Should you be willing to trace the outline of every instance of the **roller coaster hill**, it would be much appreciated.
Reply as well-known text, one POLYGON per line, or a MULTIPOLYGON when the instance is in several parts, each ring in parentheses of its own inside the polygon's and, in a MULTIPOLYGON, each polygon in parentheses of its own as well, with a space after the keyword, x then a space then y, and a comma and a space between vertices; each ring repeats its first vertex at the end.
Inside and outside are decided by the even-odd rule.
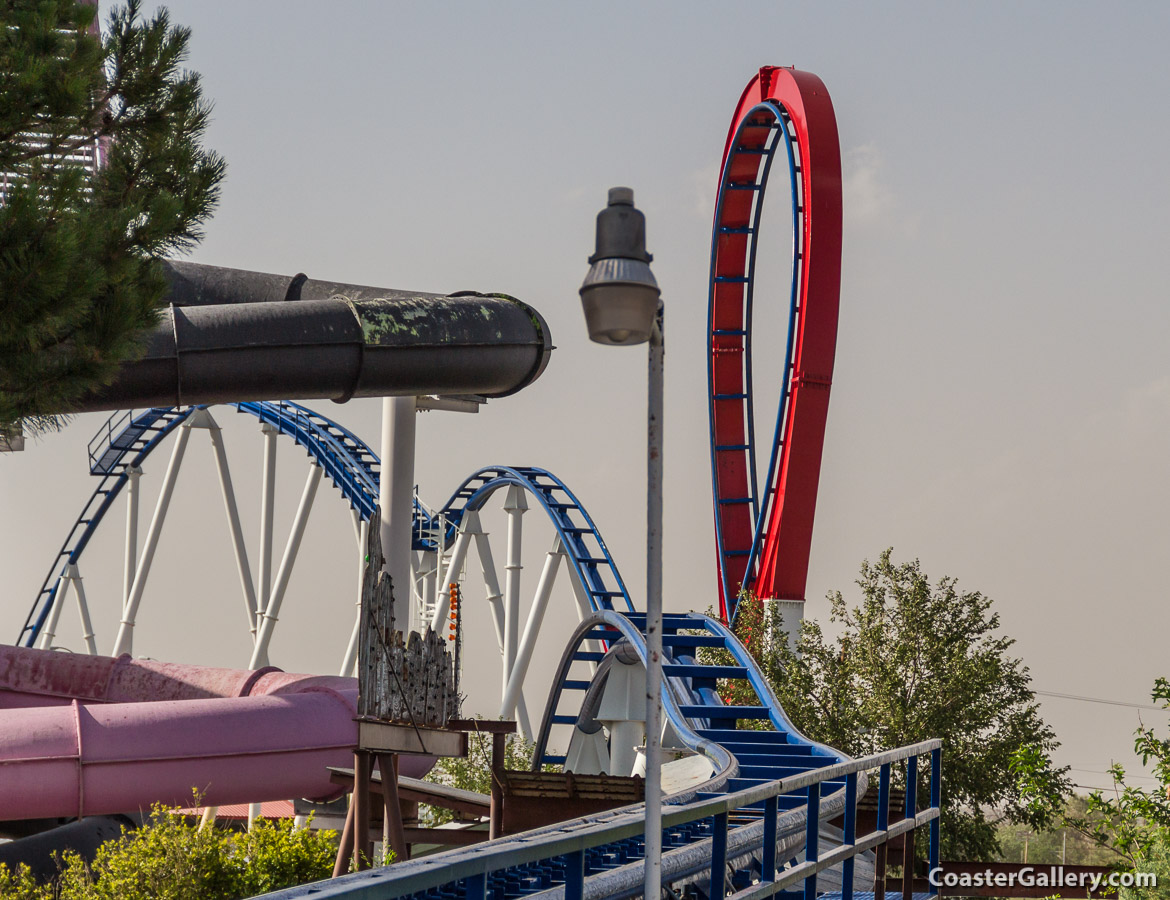
MULTIPOLYGON (((519 391, 542 375, 553 347, 547 325, 533 307, 501 294, 432 295, 171 262, 171 303, 144 356, 85 407, 117 410, 90 445, 89 464, 97 485, 56 557, 14 646, 0 648, 0 822, 90 817, 185 801, 197 784, 211 806, 302 797, 326 801, 339 793, 326 768, 350 765, 357 742, 356 623, 337 676, 287 674, 268 665, 268 650, 308 512, 325 475, 350 508, 360 549, 386 488, 379 456, 361 438, 322 414, 274 396, 335 399, 376 396, 416 398, 419 407, 455 408, 519 391), (219 669, 132 658, 134 626, 188 439, 205 430, 213 445, 253 647, 247 668, 219 669), (267 460, 282 436, 307 452, 311 466, 282 562, 271 565, 272 466, 264 467, 264 524, 257 578, 249 561, 214 405, 222 403, 261 424, 267 460), (126 573, 112 655, 101 657, 80 573, 86 548, 120 496, 127 507, 126 573), (137 533, 137 491, 144 460, 169 439, 171 455, 141 553, 137 533), (78 610, 81 653, 59 653, 63 609, 71 595, 78 610)), ((924 834, 929 866, 938 865, 941 749, 937 739, 857 760, 807 738, 790 722, 755 661, 727 626, 745 592, 777 605, 791 623, 802 611, 836 341, 841 255, 841 154, 833 107, 821 79, 796 69, 765 67, 750 80, 737 104, 725 144, 712 231, 707 332, 708 401, 719 616, 666 612, 662 624, 661 742, 672 758, 663 767, 661 883, 665 892, 711 898, 903 896, 884 876, 891 848, 913 872, 916 837, 924 834), (757 438, 752 375, 752 316, 763 199, 775 167, 789 191, 793 240, 783 385, 771 434, 757 438), (737 680, 751 687, 752 705, 725 705, 719 684, 737 680)), ((409 618, 414 630, 447 628, 451 585, 477 555, 502 661, 499 713, 535 742, 531 769, 614 776, 640 775, 645 768, 647 624, 593 518, 571 488, 545 468, 497 465, 475 471, 435 508, 415 498, 402 546, 411 548, 409 618), (526 619, 520 617, 519 577, 525 511, 542 512, 553 533, 526 619), (562 594, 577 623, 553 673, 529 674, 547 612, 562 594), (508 521, 503 585, 483 517, 494 497, 508 521), (525 685, 549 690, 540 718, 529 716, 525 685)), ((643 895, 647 823, 637 803, 268 895, 281 898, 622 898, 643 895)), ((432 760, 405 756, 401 777, 422 777, 432 760)))

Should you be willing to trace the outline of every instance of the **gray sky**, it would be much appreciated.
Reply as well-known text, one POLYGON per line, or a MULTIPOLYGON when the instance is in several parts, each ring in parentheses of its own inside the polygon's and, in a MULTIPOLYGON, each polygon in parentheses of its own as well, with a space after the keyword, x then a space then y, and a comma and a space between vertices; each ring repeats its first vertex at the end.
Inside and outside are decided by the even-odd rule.
MULTIPOLYGON (((666 454, 666 606, 702 610, 716 602, 704 364, 705 287, 716 171, 730 117, 743 86, 761 64, 795 65, 820 75, 834 98, 845 163, 845 236, 840 333, 808 589, 808 614, 825 615, 827 590, 850 591, 860 561, 888 547, 991 597, 1039 689, 1141 702, 1164 667, 1167 542, 1170 538, 1170 371, 1165 360, 1170 326, 1170 180, 1165 172, 1168 7, 1162 4, 429 3, 175 2, 172 18, 193 28, 192 61, 216 107, 208 140, 230 163, 222 203, 195 261, 421 290, 505 290, 537 306, 550 323, 558 348, 544 377, 524 394, 492 403, 477 417, 429 412, 420 420, 417 477, 424 499, 440 505, 468 472, 491 463, 538 464, 558 473, 589 507, 641 605, 643 570, 645 353, 589 344, 576 295, 592 245, 593 219, 611 184, 634 186, 668 310, 666 454)), ((207 448, 193 444, 144 606, 136 649, 151 656, 237 665, 247 661, 243 614, 207 448)), ((54 554, 91 488, 84 447, 104 416, 82 416, 69 430, 0 460, 0 565, 7 596, 0 613, 0 635, 12 641, 54 554)), ((286 668, 334 669, 351 622, 352 540, 343 503, 323 491, 286 606, 273 660, 286 668)), ((1096 785, 1111 759, 1129 760, 1137 711, 1047 698, 1043 704, 1078 783, 1096 785)), ((121 507, 83 562, 104 652, 112 644, 120 579, 121 507)), ((769 281, 758 293, 757 346, 782 340, 785 199, 774 189, 761 254, 769 281)), ((245 511, 255 532, 260 439, 254 425, 222 410, 245 511)), ((376 443, 379 403, 314 404, 376 443)), ((293 447, 281 447, 283 522, 292 516, 306 464, 293 447)), ((495 669, 470 679, 472 706, 488 714, 495 669)), ((528 692, 534 713, 543 703, 542 674, 528 692)), ((156 487, 165 464, 161 452, 147 468, 156 487)), ((544 649, 550 662, 559 652, 555 624, 544 649)), ((472 642, 494 643, 484 617, 472 642)), ((569 604, 559 603, 556 623, 568 630, 569 604)), ((775 398, 765 363, 759 393, 775 398)))

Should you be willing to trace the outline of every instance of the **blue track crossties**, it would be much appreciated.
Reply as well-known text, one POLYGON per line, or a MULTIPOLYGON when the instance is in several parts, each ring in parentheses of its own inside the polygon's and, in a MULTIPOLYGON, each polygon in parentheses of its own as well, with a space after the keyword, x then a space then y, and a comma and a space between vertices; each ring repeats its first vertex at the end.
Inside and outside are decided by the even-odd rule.
MULTIPOLYGON (((771 497, 761 496, 757 474, 757 451, 752 369, 752 324, 759 228, 769 176, 776 153, 783 146, 792 198, 793 235, 799 242, 801 207, 798 188, 799 154, 785 109, 772 101, 762 103, 745 116, 732 141, 721 177, 712 239, 708 326, 710 345, 708 380, 713 486, 717 506, 715 520, 721 587, 721 612, 732 618, 741 588, 749 586, 759 553, 771 497), (735 271, 723 271, 719 266, 736 265, 735 271)), ((799 289, 799 244, 793 247, 785 366, 765 484, 772 485, 782 440, 795 335, 799 289)))

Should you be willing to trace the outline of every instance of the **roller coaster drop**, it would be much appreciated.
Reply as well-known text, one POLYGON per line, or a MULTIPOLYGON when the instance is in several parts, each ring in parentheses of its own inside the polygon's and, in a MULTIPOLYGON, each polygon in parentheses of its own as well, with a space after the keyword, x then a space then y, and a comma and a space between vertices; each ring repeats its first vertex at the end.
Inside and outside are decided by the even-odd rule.
MULTIPOLYGON (((729 620, 744 589, 764 598, 803 601, 837 327, 841 225, 840 158, 835 119, 825 86, 812 74, 767 66, 751 81, 740 99, 725 147, 713 227, 709 303, 709 398, 714 506, 721 614, 729 620), (751 330, 756 257, 765 190, 775 157, 785 160, 792 200, 794 242, 785 377, 763 486, 757 481, 757 440, 752 401, 751 330)), ((937 860, 940 769, 937 741, 856 763, 802 736, 790 723, 751 657, 723 623, 689 612, 664 617, 664 743, 708 760, 708 774, 666 800, 663 876, 668 883, 709 880, 709 896, 724 896, 715 884, 728 874, 740 897, 763 897, 803 880, 807 900, 816 895, 816 873, 837 863, 844 894, 852 895, 855 853, 917 826, 930 826, 932 860, 937 860), (912 787, 921 754, 930 754, 930 807, 919 812, 913 790, 908 790, 904 821, 888 827, 890 766, 904 760, 912 787), (879 838, 858 840, 855 803, 871 768, 879 768, 879 838), (818 858, 818 822, 844 813, 844 848, 818 858), (743 679, 759 698, 754 706, 724 706, 717 689, 719 679, 743 679), (731 665, 703 664, 700 649, 725 650, 731 665), (803 853, 806 859, 778 875, 778 865, 803 853)), ((429 576, 416 579, 417 618, 439 623, 446 617, 440 586, 460 572, 472 544, 477 544, 505 666, 501 715, 515 715, 538 740, 534 768, 551 763, 579 772, 630 773, 645 711, 615 702, 640 675, 645 659, 644 623, 594 522, 572 492, 550 472, 528 467, 491 467, 471 475, 438 512, 415 506, 415 551, 431 558, 429 576), (477 518, 487 498, 501 489, 508 493, 509 537, 528 496, 537 500, 556 531, 522 640, 518 635, 518 609, 510 583, 503 596, 477 518), (521 689, 560 560, 567 562, 580 622, 562 659, 539 730, 529 727, 521 689), (565 754, 553 754, 550 734, 557 728, 569 731, 565 754)), ((636 810, 621 810, 495 842, 280 893, 279 897, 511 897, 548 891, 552 895, 624 897, 640 893, 641 819, 636 810)), ((204 408, 157 408, 124 417, 91 452, 91 471, 103 479, 66 541, 20 635, 26 646, 48 646, 83 550, 120 489, 134 481, 142 460, 176 427, 208 426, 204 408)), ((356 522, 367 522, 377 499, 378 460, 362 441, 330 420, 292 403, 252 402, 234 405, 304 447, 353 508, 356 522)), ((284 584, 279 575, 267 597, 254 597, 228 479, 220 469, 258 662, 262 665, 284 584)), ((141 567, 127 583, 121 632, 131 629, 145 573, 141 567)), ((77 593, 87 645, 95 651, 83 593, 77 593)), ((341 670, 352 667, 352 643, 341 670)), ((142 560, 148 570, 152 536, 142 560)))

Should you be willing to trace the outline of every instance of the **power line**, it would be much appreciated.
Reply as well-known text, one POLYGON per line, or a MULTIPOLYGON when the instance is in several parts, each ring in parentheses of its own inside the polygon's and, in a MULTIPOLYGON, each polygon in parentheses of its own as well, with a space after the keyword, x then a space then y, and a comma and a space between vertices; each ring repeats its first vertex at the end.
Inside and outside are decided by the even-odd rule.
POLYGON ((1051 691, 1036 690, 1032 692, 1037 695, 1062 699, 1086 702, 1153 711, 1165 711, 1163 707, 1117 700, 1092 697, 1051 691))
MULTIPOLYGON (((1112 776, 1113 772, 1102 771, 1099 769, 1079 769, 1070 764, 1068 768, 1075 772, 1088 772, 1089 775, 1107 775, 1112 776)), ((1144 781, 1152 782, 1156 782, 1158 779, 1151 775, 1131 775, 1126 771, 1126 778, 1140 778, 1144 781)))

